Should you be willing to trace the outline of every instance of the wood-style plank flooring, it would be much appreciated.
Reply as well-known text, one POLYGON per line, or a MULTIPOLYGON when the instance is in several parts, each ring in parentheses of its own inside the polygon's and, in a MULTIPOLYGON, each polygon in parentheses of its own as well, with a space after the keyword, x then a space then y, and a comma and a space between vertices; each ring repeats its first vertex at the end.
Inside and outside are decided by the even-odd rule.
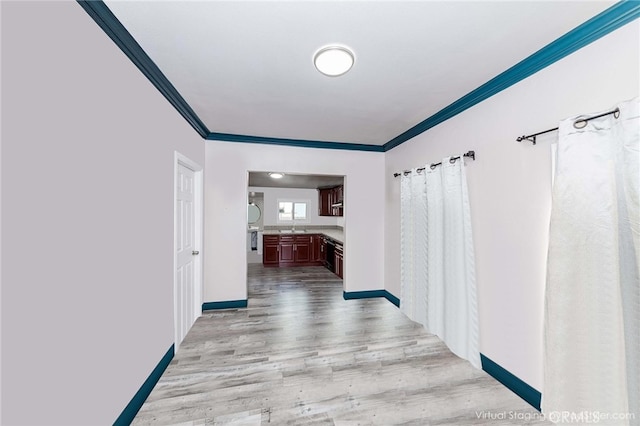
POLYGON ((452 354, 440 340, 409 319, 385 299, 342 300, 342 280, 322 267, 268 268, 249 264, 249 308, 205 312, 186 337, 175 357, 135 419, 134 425, 337 425, 546 425, 538 412, 491 377, 452 354))

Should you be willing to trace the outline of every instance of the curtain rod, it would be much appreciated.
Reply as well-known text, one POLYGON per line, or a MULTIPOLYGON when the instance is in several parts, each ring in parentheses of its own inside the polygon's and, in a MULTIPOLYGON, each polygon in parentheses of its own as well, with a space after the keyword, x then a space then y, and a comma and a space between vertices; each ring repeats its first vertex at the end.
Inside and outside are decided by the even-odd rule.
MULTIPOLYGON (((580 129, 585 127, 588 121, 605 116, 613 114, 616 119, 619 117, 620 113, 619 107, 615 109, 615 110, 600 114, 595 116, 577 120, 572 124, 576 129, 580 129)), ((524 135, 517 138, 517 142, 522 142, 520 141, 526 140, 530 141, 534 145, 536 145, 536 136, 548 133, 560 129, 557 127, 550 129, 533 134, 529 135, 524 135)))
MULTIPOLYGON (((471 150, 461 156, 463 157, 468 157, 472 159, 473 160, 475 160, 475 151, 471 150)), ((400 176, 403 174, 407 175, 411 173, 411 171, 409 171, 405 170, 405 171, 398 173, 394 173, 393 176, 396 177, 400 176)), ((433 163, 429 165, 432 170, 436 168, 437 166, 443 164, 440 162, 436 163, 433 163)), ((456 163, 454 162, 462 157, 459 156, 457 157, 450 157, 449 161, 452 163, 456 163)), ((418 172, 424 171, 426 167, 416 169, 417 173, 418 172)))

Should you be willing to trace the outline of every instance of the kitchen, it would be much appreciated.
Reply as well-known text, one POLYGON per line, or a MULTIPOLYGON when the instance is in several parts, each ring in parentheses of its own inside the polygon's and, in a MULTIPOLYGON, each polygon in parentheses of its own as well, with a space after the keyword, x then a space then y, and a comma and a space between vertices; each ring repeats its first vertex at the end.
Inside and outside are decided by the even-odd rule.
POLYGON ((249 172, 247 223, 247 265, 262 264, 265 268, 307 266, 324 266, 340 278, 344 277, 344 247, 345 205, 344 176, 288 174, 277 172, 249 172))

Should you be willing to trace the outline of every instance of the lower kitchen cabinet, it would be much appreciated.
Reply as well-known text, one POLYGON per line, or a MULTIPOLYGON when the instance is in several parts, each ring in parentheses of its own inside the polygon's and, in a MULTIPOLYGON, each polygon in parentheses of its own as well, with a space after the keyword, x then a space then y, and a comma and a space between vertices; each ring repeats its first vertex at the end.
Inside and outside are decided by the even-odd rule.
POLYGON ((306 235, 266 235, 263 239, 263 266, 306 266, 323 265, 319 259, 320 255, 316 249, 315 241, 322 236, 305 234, 306 235))
POLYGON ((336 244, 335 248, 334 257, 335 255, 334 268, 335 268, 334 273, 340 277, 341 278, 343 278, 343 266, 344 262, 343 247, 341 244, 336 244))
POLYGON ((324 250, 323 243, 324 239, 322 235, 312 235, 311 250, 311 259, 315 262, 323 262, 323 258, 324 250))
POLYGON ((317 266, 324 265, 341 278, 343 278, 344 263, 344 253, 343 244, 319 234, 303 235, 265 235, 263 238, 263 265, 275 267, 280 266, 317 266))
POLYGON ((280 258, 279 249, 279 240, 278 236, 268 235, 263 237, 263 264, 270 266, 277 266, 279 263, 279 256, 280 258))
POLYGON ((307 263, 312 261, 311 257, 312 237, 313 236, 306 235, 302 236, 295 236, 294 243, 294 259, 295 263, 307 263))
POLYGON ((327 246, 326 239, 322 236, 321 235, 319 246, 320 244, 320 252, 319 261, 324 265, 326 261, 327 255, 327 246))
POLYGON ((295 262, 295 258, 294 243, 292 242, 281 242, 279 246, 279 253, 280 251, 279 262, 280 264, 293 263, 295 262))

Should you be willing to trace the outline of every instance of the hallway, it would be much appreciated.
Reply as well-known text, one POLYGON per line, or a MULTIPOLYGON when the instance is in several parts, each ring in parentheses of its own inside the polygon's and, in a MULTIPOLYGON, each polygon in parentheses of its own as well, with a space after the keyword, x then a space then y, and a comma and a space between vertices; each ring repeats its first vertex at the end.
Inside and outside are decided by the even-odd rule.
POLYGON ((540 420, 540 414, 493 378, 450 353, 440 340, 409 320, 393 305, 384 299, 342 300, 342 281, 323 267, 265 268, 260 264, 249 265, 249 308, 205 312, 190 331, 173 360, 135 419, 134 424, 241 425, 289 424, 346 425, 388 425, 393 424, 436 425, 480 425, 551 424, 540 420))

